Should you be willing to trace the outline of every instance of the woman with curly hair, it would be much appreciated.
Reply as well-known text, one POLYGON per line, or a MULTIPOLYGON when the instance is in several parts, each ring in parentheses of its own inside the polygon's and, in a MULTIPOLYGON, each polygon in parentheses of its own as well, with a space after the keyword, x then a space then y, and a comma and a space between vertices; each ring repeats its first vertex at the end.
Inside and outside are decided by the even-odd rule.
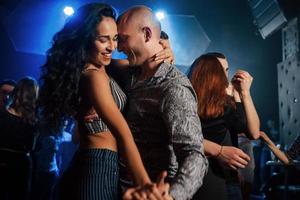
POLYGON ((31 155, 34 145, 36 129, 36 104, 38 87, 36 81, 31 78, 27 77, 20 80, 17 84, 11 95, 11 101, 7 108, 0 110, 0 199, 29 199, 32 163, 31 160, 31 155))
POLYGON ((126 103, 126 96, 112 77, 108 76, 106 66, 111 63, 112 52, 117 48, 117 26, 115 22, 116 12, 109 4, 92 3, 85 5, 78 9, 61 30, 54 36, 52 47, 48 50, 46 63, 42 67, 40 98, 40 103, 42 115, 49 124, 51 129, 60 130, 64 119, 72 116, 77 120, 80 146, 69 169, 65 173, 60 184, 60 199, 119 199, 119 190, 118 185, 119 177, 118 152, 122 155, 133 177, 134 184, 144 186, 151 182, 145 169, 129 128, 121 113, 126 103))

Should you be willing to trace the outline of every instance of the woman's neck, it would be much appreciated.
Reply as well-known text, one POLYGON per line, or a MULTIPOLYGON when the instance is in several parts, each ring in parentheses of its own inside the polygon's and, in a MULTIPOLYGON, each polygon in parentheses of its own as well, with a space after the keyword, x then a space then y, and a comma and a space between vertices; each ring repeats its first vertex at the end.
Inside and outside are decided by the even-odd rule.
POLYGON ((87 63, 84 67, 83 71, 94 69, 96 69, 100 71, 106 71, 106 70, 105 66, 101 65, 98 65, 94 63, 87 63))

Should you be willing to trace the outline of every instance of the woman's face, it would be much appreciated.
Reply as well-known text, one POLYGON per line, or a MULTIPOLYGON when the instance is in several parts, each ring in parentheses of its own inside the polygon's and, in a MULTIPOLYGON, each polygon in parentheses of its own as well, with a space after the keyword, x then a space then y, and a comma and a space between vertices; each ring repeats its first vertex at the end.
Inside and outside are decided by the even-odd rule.
POLYGON ((225 74, 228 80, 228 74, 229 68, 227 60, 224 58, 225 59, 221 58, 217 58, 221 64, 225 73, 225 74))
POLYGON ((101 21, 96 27, 96 37, 93 43, 94 47, 94 50, 92 54, 92 59, 98 64, 102 66, 105 66, 111 63, 112 52, 117 48, 117 27, 116 23, 114 19, 110 17, 103 17, 101 21))

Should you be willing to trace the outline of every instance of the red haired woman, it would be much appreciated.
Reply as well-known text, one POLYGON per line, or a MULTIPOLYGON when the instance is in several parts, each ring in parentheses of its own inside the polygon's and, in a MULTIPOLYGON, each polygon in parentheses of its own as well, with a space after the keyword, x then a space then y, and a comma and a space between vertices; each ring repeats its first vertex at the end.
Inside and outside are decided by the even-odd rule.
POLYGON ((205 199, 242 199, 238 177, 237 169, 245 167, 250 159, 249 156, 237 148, 237 133, 245 133, 251 138, 257 139, 259 136, 259 129, 260 123, 250 93, 251 84, 253 79, 248 72, 240 70, 236 72, 231 82, 228 81, 228 64, 224 55, 219 53, 208 53, 197 58, 194 62, 189 73, 189 77, 198 97, 198 113, 201 120, 204 138, 204 146, 206 155, 209 156, 210 167, 207 175, 204 179, 203 185, 195 195, 194 199, 201 197, 205 199))

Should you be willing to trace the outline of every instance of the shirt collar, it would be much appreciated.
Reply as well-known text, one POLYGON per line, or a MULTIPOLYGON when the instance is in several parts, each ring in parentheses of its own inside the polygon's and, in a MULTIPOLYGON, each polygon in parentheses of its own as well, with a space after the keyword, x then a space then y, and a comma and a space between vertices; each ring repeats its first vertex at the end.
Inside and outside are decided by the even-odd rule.
POLYGON ((152 78, 156 78, 163 77, 169 72, 171 65, 171 64, 167 62, 164 62, 161 64, 160 65, 155 73, 152 78))
POLYGON ((141 73, 141 69, 139 68, 135 69, 135 71, 134 76, 132 81, 132 85, 136 85, 133 87, 139 87, 141 85, 150 85, 158 83, 161 79, 164 79, 166 75, 167 75, 170 70, 170 69, 172 66, 171 64, 167 62, 164 62, 159 65, 157 70, 153 76, 145 80, 141 81, 137 81, 137 78, 140 73, 141 73))

